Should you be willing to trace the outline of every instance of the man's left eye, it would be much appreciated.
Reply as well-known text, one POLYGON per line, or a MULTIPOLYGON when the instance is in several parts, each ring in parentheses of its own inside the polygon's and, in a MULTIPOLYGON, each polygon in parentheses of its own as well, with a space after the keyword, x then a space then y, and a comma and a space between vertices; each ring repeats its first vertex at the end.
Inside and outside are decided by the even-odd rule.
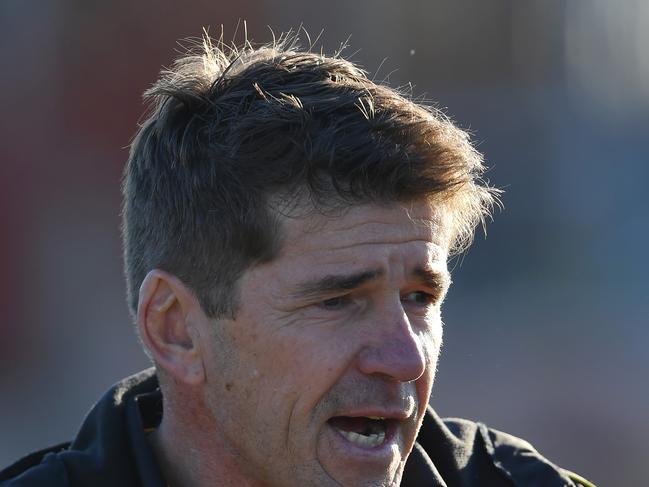
POLYGON ((405 295, 400 299, 404 302, 412 303, 418 305, 425 305, 434 304, 435 300, 435 296, 432 295, 423 291, 415 291, 405 295))
POLYGON ((347 296, 339 296, 331 298, 325 300, 320 303, 321 307, 327 310, 333 311, 341 309, 351 303, 351 299, 347 296))

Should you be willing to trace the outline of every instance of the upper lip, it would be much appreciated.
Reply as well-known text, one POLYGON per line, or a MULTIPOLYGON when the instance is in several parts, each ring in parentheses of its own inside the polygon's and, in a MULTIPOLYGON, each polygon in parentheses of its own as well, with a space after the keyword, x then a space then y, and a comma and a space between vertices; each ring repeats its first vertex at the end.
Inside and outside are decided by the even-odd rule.
POLYGON ((413 414, 413 410, 408 410, 404 408, 387 408, 366 407, 350 410, 346 410, 338 412, 331 417, 337 417, 341 416, 350 417, 377 417, 385 419, 406 420, 413 414))

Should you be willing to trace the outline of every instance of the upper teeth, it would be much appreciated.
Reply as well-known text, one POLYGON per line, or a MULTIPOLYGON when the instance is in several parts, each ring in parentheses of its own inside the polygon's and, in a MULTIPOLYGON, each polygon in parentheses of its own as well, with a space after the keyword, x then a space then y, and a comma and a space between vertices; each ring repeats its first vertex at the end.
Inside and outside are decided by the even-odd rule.
POLYGON ((386 418, 384 417, 372 416, 368 416, 369 419, 374 420, 383 420, 386 418))
POLYGON ((375 447, 380 445, 384 442, 385 438, 385 432, 375 433, 366 436, 355 432, 337 429, 339 433, 343 435, 347 439, 351 442, 363 447, 375 447))

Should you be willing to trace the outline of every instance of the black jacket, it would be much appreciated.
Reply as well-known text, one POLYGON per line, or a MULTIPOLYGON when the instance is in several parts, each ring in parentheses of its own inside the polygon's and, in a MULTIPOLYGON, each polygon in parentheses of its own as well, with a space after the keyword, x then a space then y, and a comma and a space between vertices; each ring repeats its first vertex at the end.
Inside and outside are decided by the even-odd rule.
MULTIPOLYGON (((162 400, 154 370, 148 369, 119 383, 109 390, 91 410, 73 442, 61 444, 29 455, 0 472, 0 487, 105 487, 165 487, 165 483, 145 436, 145 429, 158 425, 162 411, 162 400)), ((553 465, 523 440, 488 428, 482 424, 459 419, 442 420, 429 408, 415 446, 407 462, 402 482, 402 487, 448 487, 471 486, 504 487, 563 487, 580 485, 575 476, 553 465)))

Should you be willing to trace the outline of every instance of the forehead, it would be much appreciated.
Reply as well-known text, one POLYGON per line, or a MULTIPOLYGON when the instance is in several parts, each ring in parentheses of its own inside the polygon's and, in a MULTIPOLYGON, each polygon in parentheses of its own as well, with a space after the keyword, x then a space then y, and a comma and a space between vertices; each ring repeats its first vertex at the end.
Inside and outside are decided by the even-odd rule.
POLYGON ((364 255, 369 252, 381 252, 381 248, 419 249, 426 254, 418 257, 436 261, 446 260, 448 250, 449 234, 446 215, 443 209, 426 201, 418 201, 407 204, 395 203, 382 205, 368 204, 352 206, 335 215, 312 212, 308 215, 285 219, 282 226, 283 242, 280 258, 291 259, 309 256, 324 259, 349 256, 349 254, 359 254, 364 255))

